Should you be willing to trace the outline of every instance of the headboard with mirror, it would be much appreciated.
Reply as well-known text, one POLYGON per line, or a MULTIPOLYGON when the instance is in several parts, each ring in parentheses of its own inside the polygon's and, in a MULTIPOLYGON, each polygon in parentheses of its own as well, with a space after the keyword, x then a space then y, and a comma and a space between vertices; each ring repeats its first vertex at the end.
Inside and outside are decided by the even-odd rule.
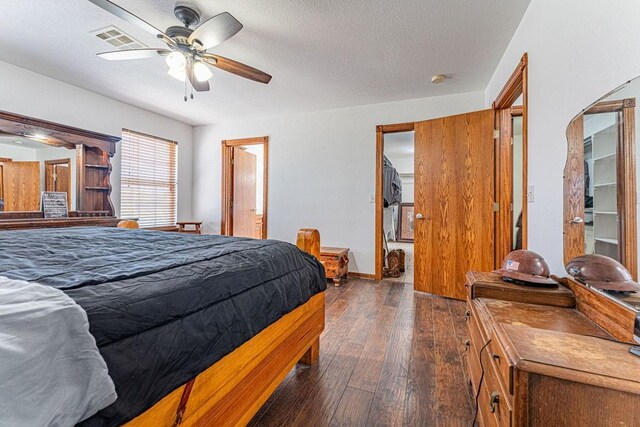
POLYGON ((0 111, 0 230, 7 229, 46 226, 95 225, 114 225, 114 208, 110 198, 111 192, 110 176, 112 170, 111 159, 121 138, 20 115, 0 111), (66 193, 69 217, 63 221, 45 221, 41 206, 41 193, 47 191, 66 193))
MULTIPOLYGON (((640 77, 628 82, 590 105, 572 120, 567 129, 568 152, 564 175, 564 262, 582 254, 600 254, 614 259, 626 267, 634 280, 638 281, 637 190, 637 169, 636 130, 640 116, 640 111, 636 107, 636 101, 640 96, 640 77)), ((629 292, 600 291, 634 310, 640 310, 640 292, 629 292)))

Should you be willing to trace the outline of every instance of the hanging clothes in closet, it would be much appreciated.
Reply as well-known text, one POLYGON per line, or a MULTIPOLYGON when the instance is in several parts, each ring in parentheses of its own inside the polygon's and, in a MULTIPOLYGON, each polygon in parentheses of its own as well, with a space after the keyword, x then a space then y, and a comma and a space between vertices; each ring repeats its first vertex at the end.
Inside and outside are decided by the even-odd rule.
POLYGON ((384 207, 386 208, 392 205, 396 205, 402 202, 402 185, 399 174, 387 157, 385 155, 383 159, 383 180, 384 182, 383 189, 384 207))

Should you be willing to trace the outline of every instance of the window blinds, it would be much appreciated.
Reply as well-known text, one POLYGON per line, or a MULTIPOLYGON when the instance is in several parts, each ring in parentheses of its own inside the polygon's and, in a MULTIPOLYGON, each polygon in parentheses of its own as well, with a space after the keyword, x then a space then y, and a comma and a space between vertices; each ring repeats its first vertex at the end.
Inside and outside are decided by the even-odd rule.
POLYGON ((147 135, 129 130, 123 129, 121 148, 121 218, 137 218, 141 228, 147 228, 169 226, 174 226, 176 222, 176 211, 177 199, 176 195, 177 177, 177 142, 147 135))

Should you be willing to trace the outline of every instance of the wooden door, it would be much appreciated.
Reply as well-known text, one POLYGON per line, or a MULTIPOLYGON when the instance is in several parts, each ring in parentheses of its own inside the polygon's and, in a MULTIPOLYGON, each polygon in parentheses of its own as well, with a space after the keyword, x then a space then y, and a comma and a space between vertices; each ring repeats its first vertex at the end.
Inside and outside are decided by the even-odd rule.
POLYGON ((464 280, 468 270, 489 271, 493 269, 494 257, 494 131, 494 113, 492 109, 415 123, 415 259, 415 289, 455 299, 466 299, 464 280))
POLYGON ((585 253, 585 207, 584 152, 584 116, 580 115, 571 122, 567 130, 568 149, 567 160, 564 172, 564 216, 563 221, 564 243, 564 264, 566 265, 570 259, 585 253))
POLYGON ((59 160, 45 161, 45 191, 63 192, 67 193, 67 200, 69 211, 71 208, 71 184, 70 159, 59 160))
POLYGON ((3 163, 3 185, 4 207, 4 211, 38 211, 40 208, 40 163, 36 161, 20 161, 16 162, 9 162, 3 163))
POLYGON ((257 181, 256 177, 257 161, 257 156, 246 151, 240 147, 233 147, 233 171, 232 224, 232 235, 243 237, 255 237, 256 217, 256 201, 257 181))

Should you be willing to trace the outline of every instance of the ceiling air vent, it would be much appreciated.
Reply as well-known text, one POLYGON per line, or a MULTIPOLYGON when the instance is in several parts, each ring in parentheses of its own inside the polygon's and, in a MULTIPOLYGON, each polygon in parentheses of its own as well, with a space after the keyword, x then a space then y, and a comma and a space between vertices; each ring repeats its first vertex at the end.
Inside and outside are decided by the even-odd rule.
POLYGON ((131 36, 125 33, 121 30, 113 26, 108 27, 91 32, 91 33, 111 46, 121 50, 130 49, 138 49, 144 48, 148 47, 131 36))

